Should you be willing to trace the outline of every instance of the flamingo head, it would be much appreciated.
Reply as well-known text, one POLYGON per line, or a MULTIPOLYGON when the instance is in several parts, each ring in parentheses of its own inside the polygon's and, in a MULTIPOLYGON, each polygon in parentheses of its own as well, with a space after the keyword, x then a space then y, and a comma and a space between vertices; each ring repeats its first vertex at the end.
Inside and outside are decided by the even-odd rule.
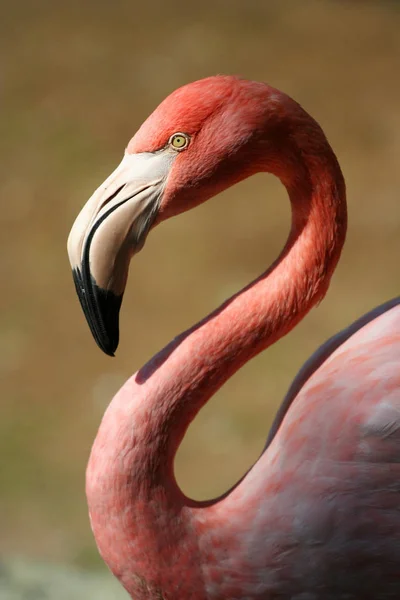
POLYGON ((165 99, 143 124, 128 144, 122 161, 116 169, 94 193, 80 212, 71 230, 68 241, 68 251, 77 292, 87 320, 97 344, 106 354, 113 355, 118 345, 119 337, 119 312, 128 274, 130 260, 142 247, 150 229, 160 221, 196 206, 222 190, 257 171, 273 169, 272 148, 276 148, 277 129, 282 121, 279 110, 271 110, 272 105, 282 107, 282 98, 288 98, 269 86, 228 76, 215 76, 189 84, 177 90, 165 99), (270 168, 265 166, 271 153, 270 168))

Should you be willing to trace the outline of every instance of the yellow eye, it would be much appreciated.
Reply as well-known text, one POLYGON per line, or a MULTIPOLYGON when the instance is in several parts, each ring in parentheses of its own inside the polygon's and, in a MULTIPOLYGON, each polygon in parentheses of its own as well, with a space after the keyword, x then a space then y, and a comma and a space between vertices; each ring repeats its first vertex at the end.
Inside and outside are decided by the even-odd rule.
POLYGON ((189 142, 189 136, 183 133, 175 133, 170 137, 169 141, 169 145, 171 146, 176 150, 182 150, 184 149, 188 146, 189 142))

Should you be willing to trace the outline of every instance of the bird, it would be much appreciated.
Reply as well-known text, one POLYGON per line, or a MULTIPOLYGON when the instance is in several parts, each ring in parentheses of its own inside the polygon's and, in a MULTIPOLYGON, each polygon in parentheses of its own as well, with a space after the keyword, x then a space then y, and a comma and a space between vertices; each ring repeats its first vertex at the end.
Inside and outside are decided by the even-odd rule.
MULTIPOLYGON (((183 494, 174 476, 174 457, 189 425, 208 400, 246 362, 290 332, 308 312, 324 298, 344 244, 347 225, 346 188, 338 160, 319 124, 291 97, 267 84, 229 75, 218 75, 192 82, 172 92, 147 118, 127 145, 122 162, 91 197, 77 217, 67 241, 76 290, 95 341, 106 354, 113 356, 119 341, 119 314, 131 258, 141 250, 150 231, 161 222, 203 203, 225 189, 258 172, 272 173, 286 186, 292 213, 290 233, 280 255, 266 271, 189 329, 181 333, 127 380, 108 406, 93 445, 86 473, 86 490, 91 526, 101 556, 132 598, 166 600, 399 600, 400 592, 400 297, 385 302, 327 341, 303 366, 281 404, 260 457, 230 490, 213 500, 196 501, 183 494)), ((251 198, 243 200, 243 210, 250 210, 251 198)))

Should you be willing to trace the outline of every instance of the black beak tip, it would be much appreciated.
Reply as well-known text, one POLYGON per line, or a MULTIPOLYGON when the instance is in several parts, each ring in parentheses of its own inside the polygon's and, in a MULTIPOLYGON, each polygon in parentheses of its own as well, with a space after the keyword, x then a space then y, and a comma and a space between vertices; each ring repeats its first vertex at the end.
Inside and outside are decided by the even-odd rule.
POLYGON ((75 268, 73 271, 73 277, 77 293, 84 313, 93 336, 97 344, 102 351, 109 356, 114 357, 119 341, 119 313, 122 301, 122 295, 118 296, 111 291, 100 288, 92 277, 87 282, 82 276, 80 270, 75 268))
POLYGON ((115 357, 115 353, 112 349, 112 347, 108 348, 107 346, 103 345, 101 346, 98 344, 100 348, 106 355, 111 357, 115 357))
POLYGON ((101 340, 103 341, 98 340, 95 336, 95 340, 98 346, 106 355, 111 357, 115 357, 115 351, 117 348, 118 342, 116 345, 108 342, 107 340, 101 340))

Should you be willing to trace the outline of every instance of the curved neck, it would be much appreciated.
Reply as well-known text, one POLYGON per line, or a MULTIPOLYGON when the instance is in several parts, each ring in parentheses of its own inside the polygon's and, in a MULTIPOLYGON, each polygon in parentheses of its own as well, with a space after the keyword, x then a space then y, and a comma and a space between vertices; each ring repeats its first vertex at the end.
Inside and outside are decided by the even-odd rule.
POLYGON ((267 170, 278 175, 287 188, 292 206, 292 225, 288 240, 280 256, 266 272, 199 323, 173 340, 124 385, 111 404, 104 418, 92 455, 99 451, 99 445, 103 444, 103 452, 109 459, 126 455, 126 473, 136 496, 139 489, 148 493, 153 485, 161 485, 173 491, 174 498, 183 497, 176 486, 173 474, 173 462, 176 451, 191 421, 199 410, 224 382, 248 360, 289 332, 325 294, 344 242, 347 222, 344 180, 335 156, 318 125, 312 121, 314 129, 311 136, 292 136, 291 146, 282 148, 281 155, 275 154, 273 162, 269 157, 259 170, 267 170), (118 421, 118 429, 112 425, 118 421))
POLYGON ((224 382, 248 360, 290 331, 325 294, 344 242, 346 229, 346 209, 344 181, 337 161, 317 124, 316 137, 301 137, 274 162, 268 160, 258 169, 271 171, 278 175, 287 187, 292 206, 292 228, 287 242, 280 256, 266 272, 198 324, 176 338, 127 382, 115 397, 106 412, 94 444, 87 471, 87 494, 92 526, 100 552, 109 567, 131 593, 137 594, 143 582, 134 573, 150 574, 155 564, 163 565, 165 574, 175 566, 176 552, 184 552, 200 564, 198 543, 192 528, 192 508, 200 505, 186 498, 176 484, 173 471, 174 456, 188 426, 198 411, 224 382), (171 553, 167 545, 158 542, 163 539, 186 540, 171 553), (146 556, 140 551, 144 543, 146 556))
POLYGON ((139 371, 134 378, 135 384, 143 387, 142 397, 155 408, 152 421, 148 426, 152 431, 163 432, 166 437, 161 441, 168 474, 172 472, 172 462, 178 447, 190 423, 201 408, 216 391, 246 362, 290 331, 326 293, 344 242, 347 222, 344 182, 336 158, 330 150, 328 157, 302 164, 303 178, 299 180, 299 168, 293 181, 285 180, 292 207, 292 226, 286 245, 277 260, 258 278, 231 298, 202 321, 176 338, 139 371))

